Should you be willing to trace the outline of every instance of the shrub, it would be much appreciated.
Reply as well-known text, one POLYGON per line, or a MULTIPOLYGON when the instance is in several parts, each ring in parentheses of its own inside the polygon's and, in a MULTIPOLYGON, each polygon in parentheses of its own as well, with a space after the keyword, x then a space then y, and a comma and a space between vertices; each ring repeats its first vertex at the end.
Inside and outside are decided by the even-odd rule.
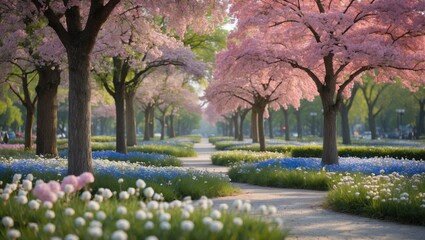
POLYGON ((225 136, 210 136, 209 139, 209 143, 214 144, 214 146, 217 142, 224 141, 231 141, 235 139, 233 137, 225 136))
POLYGON ((285 154, 280 153, 268 152, 261 152, 241 151, 227 151, 223 152, 219 152, 212 154, 211 159, 213 164, 217 165, 228 166, 243 162, 253 162, 265 160, 275 158, 280 158, 285 157, 285 154))

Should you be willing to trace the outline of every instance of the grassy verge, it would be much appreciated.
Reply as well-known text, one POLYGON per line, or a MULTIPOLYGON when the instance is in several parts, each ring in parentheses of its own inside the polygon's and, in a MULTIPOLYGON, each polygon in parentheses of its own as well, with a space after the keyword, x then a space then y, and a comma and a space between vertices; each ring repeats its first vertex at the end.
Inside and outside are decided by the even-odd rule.
POLYGON ((280 158, 287 157, 287 154, 278 153, 272 152, 262 152, 240 151, 225 151, 223 152, 218 152, 214 153, 211 157, 212 163, 216 165, 229 166, 239 163, 244 162, 253 162, 270 159, 275 158, 280 158))

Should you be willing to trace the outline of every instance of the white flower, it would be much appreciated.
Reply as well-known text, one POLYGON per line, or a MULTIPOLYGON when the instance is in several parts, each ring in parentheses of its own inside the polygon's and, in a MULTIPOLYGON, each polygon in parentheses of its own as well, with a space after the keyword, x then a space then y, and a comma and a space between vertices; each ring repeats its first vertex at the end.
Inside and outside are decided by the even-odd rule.
POLYGON ((54 219, 55 217, 55 212, 51 210, 47 210, 45 214, 45 217, 48 219, 54 219))
POLYGON ((181 222, 181 230, 187 232, 189 232, 193 230, 194 228, 194 223, 192 221, 188 220, 185 220, 181 222))
POLYGON ((111 240, 127 240, 128 236, 127 233, 121 230, 116 230, 118 231, 114 231, 111 236, 111 240))
POLYGON ((170 230, 171 228, 171 224, 169 222, 165 221, 164 221, 160 223, 160 229, 163 230, 170 230))
POLYGON ((118 184, 119 182, 120 184, 124 182, 124 179, 123 178, 119 178, 118 180, 118 184))
POLYGON ((171 202, 170 205, 171 208, 180 208, 182 206, 182 202, 178 200, 175 200, 171 202))
POLYGON ((124 215, 127 214, 127 208, 123 206, 119 206, 117 209, 117 213, 120 215, 124 215))
POLYGON ((150 201, 147 205, 147 209, 151 210, 158 209, 159 205, 160 204, 156 201, 150 201))
POLYGON ((13 229, 9 229, 7 232, 7 238, 12 239, 16 239, 21 237, 21 234, 19 230, 13 229))
POLYGON ((117 229, 122 230, 128 230, 130 228, 130 224, 128 220, 124 219, 121 219, 117 221, 115 225, 116 225, 117 229))
POLYGON ((138 179, 136 182, 136 184, 137 188, 142 189, 146 187, 146 183, 141 179, 138 179))
POLYGON ((22 181, 22 186, 25 191, 29 191, 32 190, 32 181, 28 180, 26 180, 26 179, 22 181))
POLYGON ((91 198, 92 197, 90 192, 88 191, 84 191, 81 195, 80 197, 81 201, 88 202, 91 198))
POLYGON ((277 208, 274 206, 269 206, 268 209, 268 213, 272 215, 277 213, 277 208))
POLYGON ((74 222, 77 227, 81 227, 85 225, 86 223, 85 219, 81 217, 77 217, 74 222))
POLYGON ((1 194, 1 198, 5 201, 7 201, 9 199, 10 195, 9 193, 4 192, 1 194))
POLYGON ((154 228, 154 223, 152 221, 148 221, 144 224, 144 228, 147 230, 150 230, 154 228))
POLYGON ((73 193, 74 191, 74 186, 70 184, 66 184, 64 188, 64 192, 67 194, 73 193))
POLYGON ((136 213, 136 219, 141 220, 145 220, 147 217, 146 213, 144 213, 146 212, 142 210, 138 210, 136 213))
POLYGON ((94 220, 90 222, 89 226, 92 227, 97 227, 101 228, 102 227, 102 223, 99 221, 94 220))
POLYGON ((55 228, 56 228, 54 224, 50 223, 46 224, 43 228, 43 231, 47 233, 53 234, 55 232, 55 228))
POLYGON ((162 221, 170 221, 171 217, 171 214, 169 213, 161 213, 159 217, 159 220, 162 221))
POLYGON ((184 210, 188 211, 189 213, 193 213, 194 211, 194 206, 192 205, 185 205, 184 208, 184 210))
POLYGON ((67 234, 64 239, 65 240, 79 240, 79 237, 77 235, 71 234, 67 234))
POLYGON ((267 215, 268 214, 268 210, 266 205, 261 205, 259 206, 259 210, 263 215, 267 215))
POLYGON ((94 201, 90 201, 87 206, 87 209, 90 211, 98 211, 100 208, 100 206, 98 202, 94 201))
POLYGON ((360 193, 358 192, 356 192, 355 195, 357 197, 359 197, 360 193))
POLYGON ((154 192, 153 198, 154 200, 159 201, 163 200, 163 196, 161 194, 155 193, 154 192))
POLYGON ((19 182, 22 177, 22 174, 14 174, 12 182, 14 183, 19 182))
POLYGON ((159 239, 155 236, 152 235, 147 237, 146 236, 145 240, 157 240, 159 239))
POLYGON ((204 217, 202 220, 202 221, 204 225, 208 225, 212 223, 213 219, 210 217, 204 217))
POLYGON ((127 191, 121 191, 119 195, 120 200, 125 200, 129 199, 130 195, 127 191))
POLYGON ((150 198, 152 198, 153 194, 154 196, 154 192, 153 188, 149 187, 145 189, 144 188, 143 194, 144 192, 145 197, 150 198))
POLYGON ((88 233, 91 237, 95 238, 99 238, 102 237, 103 233, 102 228, 100 227, 91 227, 88 229, 88 233))
POLYGON ((53 203, 49 201, 45 201, 47 202, 43 202, 43 207, 47 209, 51 209, 53 207, 53 203))
POLYGON ((239 200, 235 200, 232 204, 232 207, 236 210, 240 210, 242 208, 242 204, 243 204, 241 200, 237 199, 239 200))
POLYGON ((84 214, 84 218, 87 219, 92 219, 93 217, 93 213, 91 212, 85 212, 84 214))
POLYGON ((99 219, 97 220, 102 221, 106 219, 106 213, 102 211, 98 211, 97 213, 96 211, 96 219, 99 219))
POLYGON ((135 188, 131 187, 130 188, 129 187, 127 191, 130 195, 134 195, 136 192, 135 188))
POLYGON ((103 202, 103 196, 101 195, 96 194, 94 198, 94 202, 95 201, 99 203, 103 202))
POLYGON ((66 208, 64 213, 65 213, 66 216, 73 216, 75 214, 75 210, 71 208, 66 208))
POLYGON ((219 205, 219 210, 224 211, 228 210, 229 206, 226 204, 224 203, 219 205))
POLYGON ((220 232, 223 228, 223 223, 219 221, 213 221, 210 225, 210 231, 213 232, 220 232))
POLYGON ((210 218, 217 219, 221 218, 221 212, 217 210, 213 210, 210 215, 212 217, 210 218))
POLYGON ((27 175, 26 178, 27 180, 32 181, 33 181, 34 178, 32 174, 31 173, 27 175))
POLYGON ((112 197, 113 195, 112 191, 110 189, 106 189, 102 192, 102 196, 106 199, 108 199, 112 197))
POLYGON ((26 204, 28 202, 28 198, 26 196, 22 195, 20 196, 18 196, 17 199, 17 203, 20 204, 26 204))
POLYGON ((188 219, 190 216, 190 212, 189 212, 186 210, 182 210, 181 215, 182 218, 184 219, 188 219))
POLYGON ((33 222, 29 222, 31 223, 28 223, 28 226, 32 231, 37 232, 38 232, 39 228, 38 229, 38 224, 33 222))
POLYGON ((244 204, 243 202, 242 211, 246 212, 250 212, 251 210, 251 204, 249 202, 245 202, 244 204))
POLYGON ((60 191, 56 193, 57 197, 60 199, 62 199, 65 195, 66 194, 62 191, 60 191))
POLYGON ((7 228, 13 227, 14 223, 13 219, 11 217, 7 216, 6 216, 2 218, 2 224, 7 228))
POLYGON ((243 224, 243 220, 241 218, 237 217, 236 217, 233 219, 233 223, 238 226, 242 226, 243 224))

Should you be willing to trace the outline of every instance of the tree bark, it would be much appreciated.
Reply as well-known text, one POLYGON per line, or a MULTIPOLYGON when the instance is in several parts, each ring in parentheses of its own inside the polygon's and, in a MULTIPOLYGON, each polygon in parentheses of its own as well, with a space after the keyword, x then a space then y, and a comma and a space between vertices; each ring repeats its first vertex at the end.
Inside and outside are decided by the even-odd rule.
POLYGON ((25 130, 24 143, 25 149, 32 149, 32 128, 34 117, 34 107, 32 106, 30 106, 26 108, 26 113, 25 130))
POLYGON ((165 138, 165 133, 166 125, 165 127, 166 119, 166 111, 162 111, 164 112, 161 112, 161 117, 160 121, 161 125, 161 135, 160 140, 164 140, 165 138))
POLYGON ((252 141, 253 143, 257 143, 259 142, 258 135, 259 131, 258 130, 258 117, 257 108, 256 110, 253 106, 251 116, 251 135, 252 141))
POLYGON ((243 128, 243 124, 246 117, 249 111, 250 110, 242 110, 242 113, 240 115, 240 126, 239 128, 240 132, 239 136, 238 141, 243 141, 244 139, 243 128))
POLYGON ((419 103, 419 116, 417 130, 417 136, 415 136, 419 139, 421 135, 423 135, 425 132, 425 98, 418 101, 419 103))
POLYGON ((126 121, 125 98, 125 80, 128 71, 128 67, 124 61, 118 57, 114 57, 113 60, 114 67, 113 74, 113 78, 114 92, 113 97, 115 101, 116 113, 116 150, 117 152, 126 154, 127 152, 126 136, 125 135, 126 131, 126 127, 125 123, 126 121))
POLYGON ((290 137, 289 120, 288 112, 289 110, 287 109, 283 109, 284 116, 285 132, 285 139, 286 141, 290 141, 290 137))
POLYGON ((341 104, 339 110, 339 111, 341 118, 341 130, 342 134, 343 144, 348 145, 352 144, 351 143, 351 139, 349 121, 349 114, 348 116, 349 110, 346 104, 341 104))
POLYGON ((336 124, 338 108, 333 101, 333 95, 331 91, 325 91, 320 92, 321 101, 322 99, 323 113, 324 120, 323 123, 323 151, 321 163, 322 165, 339 164, 337 147, 336 136, 337 131, 336 130, 336 124))
POLYGON ((69 75, 69 118, 68 122, 69 126, 68 145, 69 152, 68 159, 68 175, 79 175, 84 172, 93 172, 92 165, 91 134, 91 109, 90 105, 91 95, 91 87, 89 79, 89 74, 90 64, 89 55, 90 51, 82 49, 78 47, 71 47, 68 49, 69 75))
POLYGON ((152 106, 149 105, 145 107, 144 112, 144 136, 143 140, 145 141, 149 141, 151 139, 150 134, 151 131, 150 128, 151 127, 150 122, 151 116, 150 116, 152 111, 151 110, 152 106))
POLYGON ((133 146, 137 145, 136 121, 134 106, 135 91, 126 91, 125 97, 126 111, 126 122, 127 142, 127 146, 133 146))
POLYGON ((259 106, 261 107, 257 107, 258 131, 258 138, 260 146, 260 151, 266 151, 265 141, 264 126, 264 116, 265 106, 259 106))
POLYGON ((152 138, 154 137, 155 125, 155 109, 153 106, 150 111, 152 111, 149 114, 149 123, 150 137, 152 138))
POLYGON ((57 92, 60 81, 61 70, 56 66, 53 68, 49 66, 44 66, 37 69, 39 76, 38 84, 36 88, 37 96, 38 96, 37 109, 36 150, 36 154, 50 157, 54 157, 58 155, 57 146, 57 109, 58 111, 57 92))
POLYGON ((376 122, 375 119, 376 115, 373 112, 373 108, 369 110, 368 115, 368 120, 369 128, 371 132, 371 139, 375 140, 376 138, 377 140, 376 122))
POLYGON ((175 138, 176 134, 175 136, 174 123, 174 114, 172 114, 169 116, 170 122, 170 136, 168 137, 172 138, 175 138))
POLYGON ((238 122, 239 114, 238 112, 235 112, 232 117, 232 120, 234 128, 234 138, 235 140, 239 139, 239 135, 240 135, 238 122))
POLYGON ((269 130, 269 135, 270 139, 273 139, 274 138, 273 129, 273 111, 270 107, 269 110, 269 116, 268 120, 269 130))
POLYGON ((295 110, 295 115, 297 123, 297 136, 298 134, 297 138, 299 139, 302 139, 303 136, 302 125, 301 113, 300 110, 295 110))

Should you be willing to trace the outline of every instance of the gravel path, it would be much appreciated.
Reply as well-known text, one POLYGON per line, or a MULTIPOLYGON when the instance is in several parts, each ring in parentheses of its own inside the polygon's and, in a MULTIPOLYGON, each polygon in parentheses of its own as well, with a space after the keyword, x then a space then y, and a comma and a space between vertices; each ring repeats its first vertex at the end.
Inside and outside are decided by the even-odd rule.
MULTIPOLYGON (((242 191, 241 195, 218 198, 214 199, 214 204, 227 203, 231 204, 234 199, 249 200, 254 207, 264 204, 277 206, 278 211, 276 216, 281 217, 284 222, 285 227, 290 229, 290 235, 289 239, 425 239, 425 227, 400 224, 334 212, 326 209, 322 206, 325 202, 326 192, 294 189, 282 189, 256 186, 247 184, 234 183, 234 186, 240 188, 242 191)), ((228 171, 226 167, 215 166, 211 164, 210 155, 215 151, 213 145, 209 144, 207 139, 202 139, 201 143, 195 145, 195 149, 198 153, 198 157, 190 158, 181 158, 185 167, 225 173, 228 171)))

